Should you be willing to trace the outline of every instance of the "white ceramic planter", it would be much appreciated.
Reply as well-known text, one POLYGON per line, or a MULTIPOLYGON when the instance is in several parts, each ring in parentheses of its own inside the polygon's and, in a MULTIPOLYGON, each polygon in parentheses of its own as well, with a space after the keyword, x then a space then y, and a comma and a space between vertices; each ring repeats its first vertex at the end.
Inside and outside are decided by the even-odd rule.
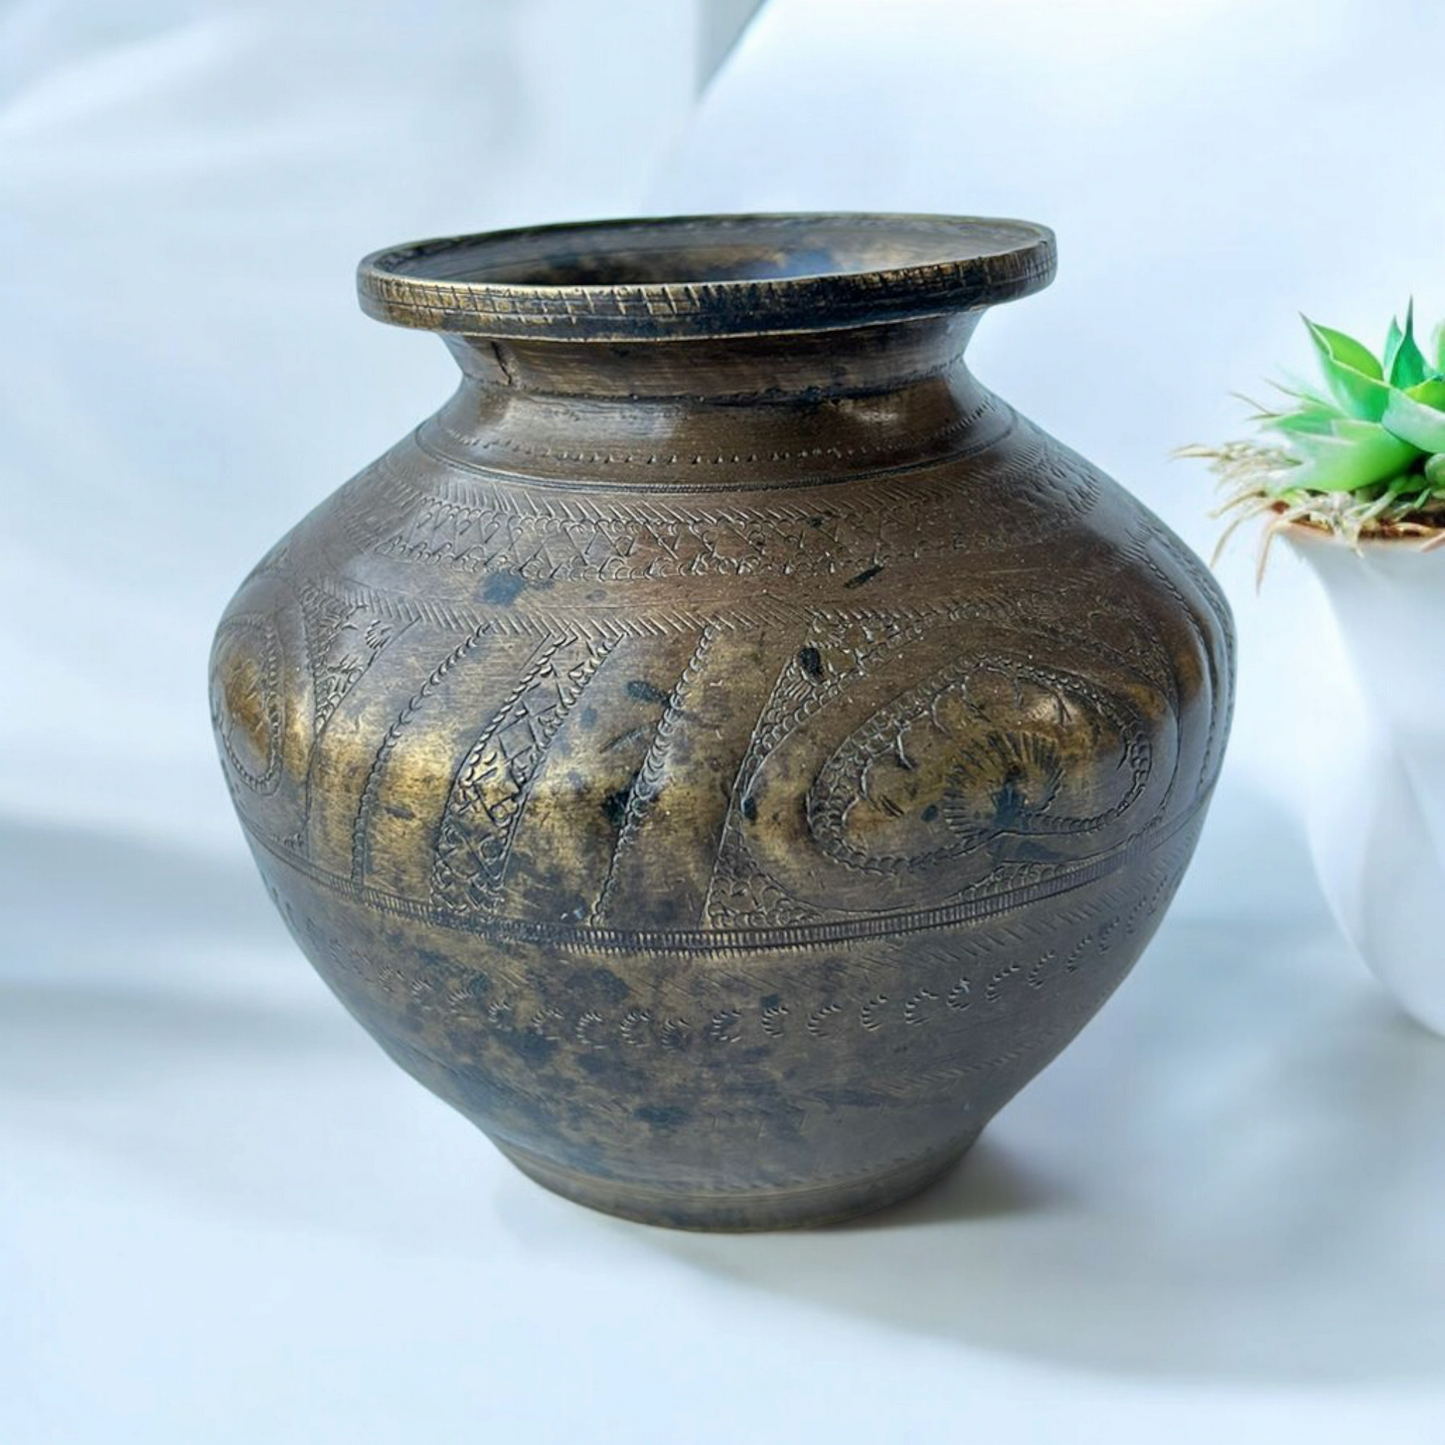
POLYGON ((1445 1037, 1445 549, 1422 553, 1417 541, 1363 542, 1358 551, 1324 534, 1294 526, 1285 535, 1323 582, 1362 695, 1357 734, 1326 758, 1303 747, 1316 769, 1309 829, 1316 870, 1338 922, 1376 976, 1411 1016, 1445 1037))

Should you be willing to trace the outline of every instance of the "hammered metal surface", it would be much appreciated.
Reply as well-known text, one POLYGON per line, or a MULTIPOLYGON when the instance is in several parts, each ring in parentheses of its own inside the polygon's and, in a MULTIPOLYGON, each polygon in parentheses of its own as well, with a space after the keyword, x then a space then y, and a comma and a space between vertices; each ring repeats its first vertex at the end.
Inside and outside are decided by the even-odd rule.
POLYGON ((918 218, 772 217, 548 229, 407 248, 363 263, 367 304, 411 325, 440 317, 465 379, 447 406, 302 521, 246 579, 221 624, 213 656, 212 706, 224 769, 263 877, 301 947, 346 1005, 400 1064, 479 1124, 531 1175, 584 1202, 661 1223, 735 1228, 824 1221, 885 1203, 934 1177, 1095 1012, 1143 950, 1190 857, 1226 741, 1233 671, 1228 610, 1204 567, 1124 490, 978 386, 960 358, 981 306, 1047 281, 1053 238, 1025 224, 918 218))

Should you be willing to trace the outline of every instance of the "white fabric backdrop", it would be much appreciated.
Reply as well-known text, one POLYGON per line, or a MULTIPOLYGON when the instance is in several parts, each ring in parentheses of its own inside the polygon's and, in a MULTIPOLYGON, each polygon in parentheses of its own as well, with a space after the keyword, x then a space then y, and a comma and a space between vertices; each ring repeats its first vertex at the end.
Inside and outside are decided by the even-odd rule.
POLYGON ((300 961, 252 877, 211 752, 202 685, 210 627, 237 579, 288 524, 447 394, 451 367, 437 342, 377 328, 355 312, 349 272, 361 250, 411 236, 566 216, 645 210, 888 207, 1024 214, 1058 228, 1063 266, 1054 290, 986 320, 974 349, 982 378, 1128 483, 1201 549, 1211 542, 1205 481, 1165 453, 1238 428, 1226 391, 1303 354, 1293 308, 1369 330, 1415 287, 1422 312, 1445 312, 1438 243, 1445 217, 1430 123, 1445 20, 1428 0, 1182 0, 1163 8, 1090 0, 771 0, 695 114, 692 6, 664 3, 135 0, 126 6, 17 0, 0 5, 0 621, 0 845, 6 914, 0 998, 0 1439, 16 1442, 418 1440, 488 1429, 516 1442, 909 1439, 1392 1442, 1439 1444, 1445 1417, 1445 1049, 1395 1016, 1336 939, 1314 889, 1297 822, 1304 794, 1337 767, 1323 705, 1339 655, 1308 580, 1284 558, 1256 600, 1243 550, 1225 563, 1246 659, 1232 763, 1196 866, 1148 958, 1096 1024, 1000 1120, 954 1180, 880 1222, 824 1234, 743 1239, 673 1236, 593 1216, 540 1193, 374 1050, 300 961))
POLYGON ((13 624, 0 629, 0 668, 36 701, 0 712, 0 803, 13 812, 236 850, 206 730, 205 661, 215 617, 252 562, 295 520, 450 394, 454 367, 436 340, 383 329, 358 313, 351 274, 362 252, 411 237, 638 208, 646 182, 679 139, 695 95, 692 6, 661 0, 599 7, 570 0, 304 0, 14 1, 0 11, 0 477, 9 504, 0 546, 0 600, 13 624))

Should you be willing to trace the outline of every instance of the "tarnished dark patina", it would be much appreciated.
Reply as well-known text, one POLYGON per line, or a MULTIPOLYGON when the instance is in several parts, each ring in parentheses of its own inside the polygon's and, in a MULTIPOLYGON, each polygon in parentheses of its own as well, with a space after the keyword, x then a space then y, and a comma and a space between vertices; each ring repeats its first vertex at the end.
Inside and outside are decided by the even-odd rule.
POLYGON ((710 1229, 833 1221, 899 1199, 947 1169, 1010 1096, 1063 1048, 1125 975, 1148 940, 1190 857, 1226 743, 1232 667, 1228 609, 1205 569, 1147 509, 976 383, 961 357, 982 308, 1046 285, 1055 263, 1051 233, 1024 222, 934 217, 801 215, 619 222, 546 228, 426 243, 373 255, 359 271, 364 309, 387 321, 440 331, 463 370, 462 386, 439 412, 300 523, 248 576, 219 626, 212 664, 212 709, 229 784, 266 883, 302 948, 350 1010, 402 1066, 476 1122, 527 1174, 580 1202, 648 1221, 710 1229))

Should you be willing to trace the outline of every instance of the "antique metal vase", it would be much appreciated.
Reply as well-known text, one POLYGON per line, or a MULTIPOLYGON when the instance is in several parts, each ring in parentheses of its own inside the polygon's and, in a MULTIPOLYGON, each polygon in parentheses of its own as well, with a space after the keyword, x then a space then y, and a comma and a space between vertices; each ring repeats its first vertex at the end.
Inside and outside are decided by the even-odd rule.
POLYGON ((962 358, 982 309, 1045 286, 1055 265, 1051 232, 1024 222, 947 217, 798 215, 588 223, 433 241, 374 254, 359 269, 362 304, 373 317, 440 333, 462 370, 461 386, 440 410, 298 524, 242 583, 215 636, 210 698, 226 776, 263 877, 300 946, 346 1006, 400 1065, 469 1117, 529 1176, 573 1200, 649 1222, 703 1228, 759 1228, 836 1220, 904 1197, 949 1168, 999 1108, 1070 1041, 1136 962, 1194 849, 1226 741, 1232 678, 1230 618, 1197 558, 1130 495, 977 383, 962 358))

